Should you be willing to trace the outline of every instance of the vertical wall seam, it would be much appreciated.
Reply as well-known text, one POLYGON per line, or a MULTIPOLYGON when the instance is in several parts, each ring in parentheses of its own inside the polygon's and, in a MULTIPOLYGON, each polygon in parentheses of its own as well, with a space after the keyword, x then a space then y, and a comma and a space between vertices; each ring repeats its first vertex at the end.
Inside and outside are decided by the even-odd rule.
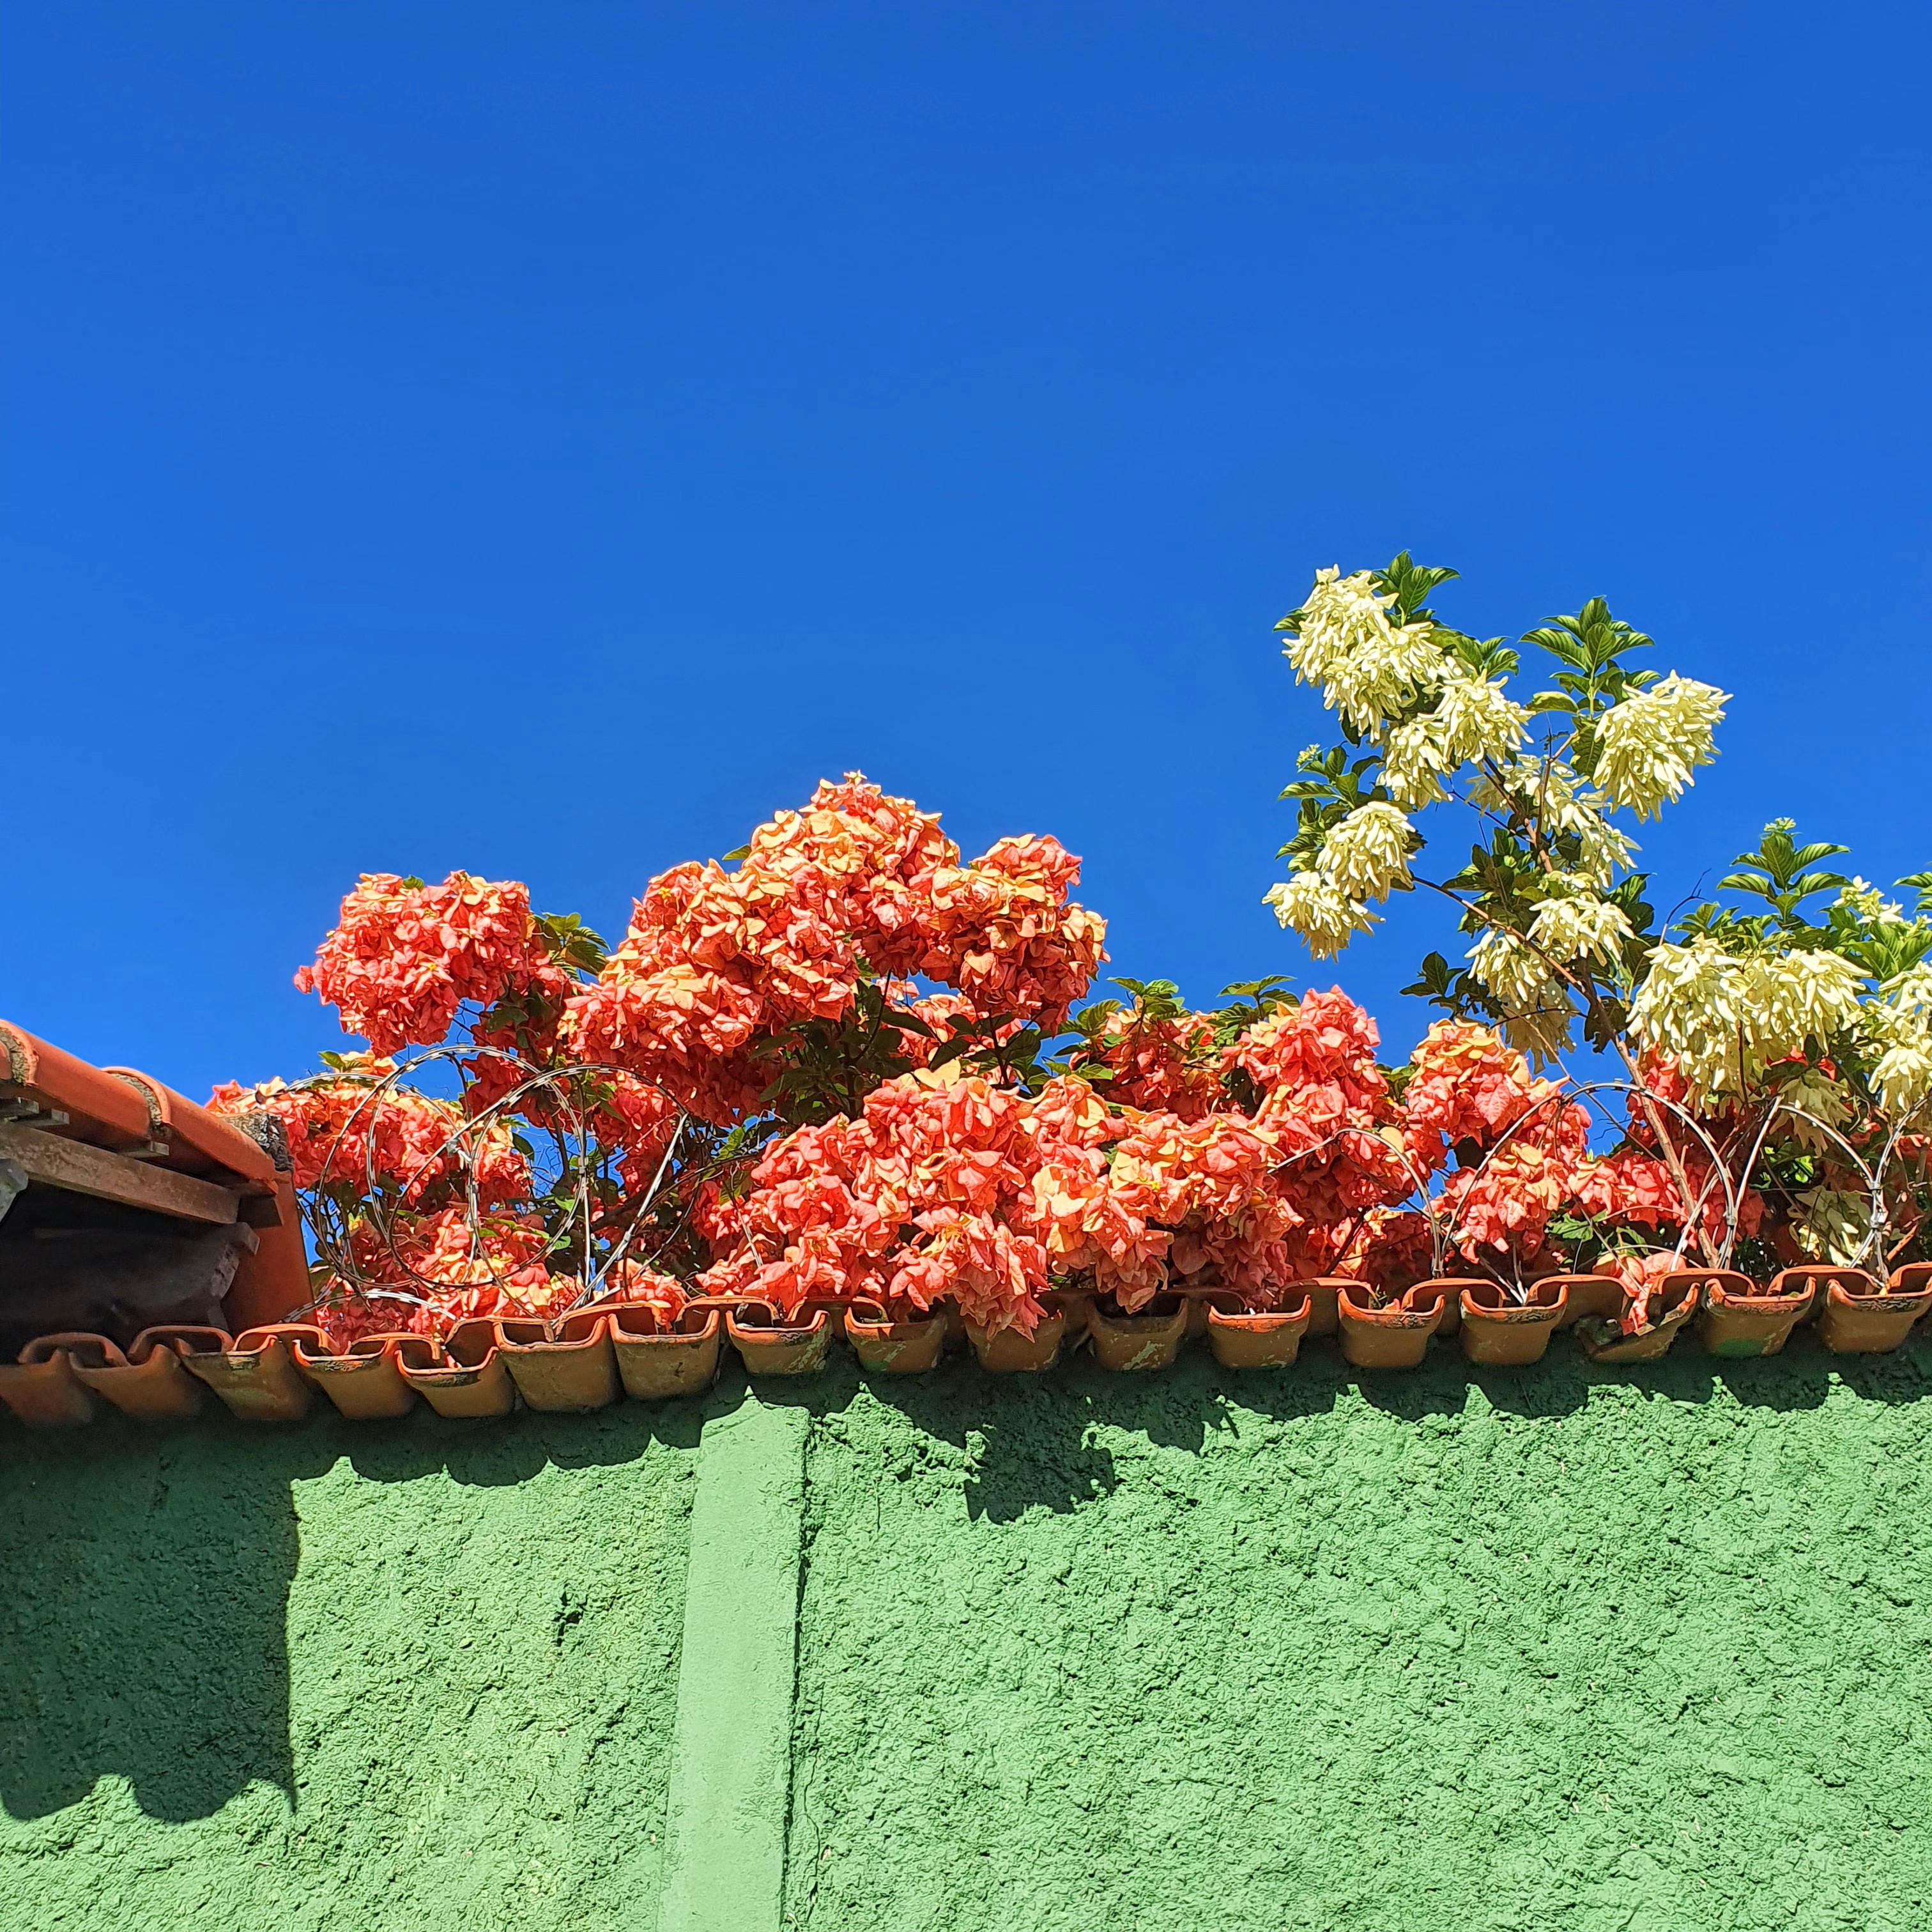
POLYGON ((809 1420, 802 1407, 768 1406, 748 1394, 736 1406, 707 1415, 700 1438, 658 1923, 660 1932, 778 1932, 782 1918, 790 1801, 791 1740, 802 1574, 804 1445, 809 1420))

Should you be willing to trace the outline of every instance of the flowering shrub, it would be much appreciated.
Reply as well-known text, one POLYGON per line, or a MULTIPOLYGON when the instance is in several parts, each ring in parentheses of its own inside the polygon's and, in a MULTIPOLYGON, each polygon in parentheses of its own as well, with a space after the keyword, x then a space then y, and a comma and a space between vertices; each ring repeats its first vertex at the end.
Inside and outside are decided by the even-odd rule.
POLYGON ((1932 874, 1911 917, 1778 820, 1721 883, 1722 899, 1660 928, 1634 837, 1712 760, 1728 697, 1706 683, 1636 668, 1652 642, 1595 600, 1521 637, 1551 663, 1544 688, 1518 691, 1519 649, 1449 628, 1424 604, 1454 574, 1402 556, 1381 572, 1324 571, 1282 626, 1297 676, 1319 687, 1342 741, 1301 755, 1288 875, 1267 898, 1318 960, 1342 952, 1392 892, 1425 889, 1450 901, 1468 944, 1460 965, 1432 952, 1412 991, 1443 1012, 1404 1064, 1382 1065, 1376 1024, 1338 988, 1292 994, 1278 976, 1225 988, 1221 1006, 1195 1010, 1169 981, 1120 980, 1120 997, 1087 998, 1106 956, 1104 922, 1073 899, 1080 862, 1049 836, 1004 838, 969 862, 931 814, 852 774, 760 825, 736 854, 676 866, 648 883, 614 950, 573 916, 536 914, 520 884, 365 876, 298 982, 370 1044, 306 1080, 219 1089, 214 1105, 280 1119, 311 1216, 320 1314, 340 1336, 400 1325, 431 1332, 466 1313, 559 1313, 592 1297, 640 1303, 671 1322, 694 1293, 758 1298, 781 1315, 862 1299, 905 1316, 952 1302, 976 1325, 1032 1330, 1057 1290, 1097 1294, 1130 1314, 1172 1288, 1220 1288, 1265 1306, 1313 1274, 1346 1273, 1385 1295, 1448 1268, 1486 1273, 1517 1292, 1550 1269, 1600 1268, 1630 1289, 1627 1327, 1648 1320, 1656 1282, 1687 1256, 1764 1272, 1806 1256, 1882 1265, 1922 1245, 1931 1220, 1932 874), (1424 817, 1456 809, 1475 827, 1467 864, 1436 877, 1420 869, 1424 817), (1563 1064, 1579 1038, 1622 1066, 1617 1080, 1574 1079, 1563 1064))
POLYGON ((1374 1025, 1339 989, 1284 1009, 1277 992, 1249 1007, 1204 1016, 1172 1012, 1172 989, 1135 986, 1132 1009, 1110 1000, 1079 1030, 1066 1067, 1032 1089, 932 1072, 904 1076, 874 1091, 858 1119, 802 1127, 772 1148, 753 1174, 737 1246, 704 1277, 715 1292, 758 1296, 790 1312, 810 1300, 862 1296, 910 1312, 950 1296, 974 1322, 1032 1330, 1054 1286, 1092 1289, 1132 1314, 1168 1286, 1226 1286, 1261 1304, 1334 1258, 1370 1211, 1408 1195, 1413 1184, 1401 1154, 1400 1116, 1374 1058, 1374 1025), (1256 1012, 1225 1046, 1216 1037, 1256 1012))
POLYGON ((1103 1088, 1109 1100, 1123 1106, 1171 1112, 1185 1122, 1202 1119, 1222 1100, 1215 1016, 1186 1011, 1172 982, 1120 980, 1132 998, 1129 1006, 1111 998, 1094 1001, 1078 1017, 1079 1043, 1070 1056, 1069 1065, 1090 1084, 1103 1088))
POLYGON ((1298 801, 1289 875, 1267 898, 1318 959, 1342 951, 1391 892, 1424 887, 1452 901, 1469 944, 1460 968, 1432 952, 1411 989, 1454 1016, 1419 1052, 1405 1095, 1412 1132, 1463 1150, 1432 1210, 1463 1258, 1534 1267, 1555 1241, 1573 1264, 1661 1239, 1711 1264, 1736 1255, 1760 1270, 1803 1255, 1886 1266, 1917 1243, 1928 1216, 1923 1136, 1906 1131, 1932 1093, 1932 874, 1904 880, 1922 896, 1914 919, 1864 884, 1820 868, 1844 847, 1797 844, 1790 821, 1775 821, 1721 884, 1732 901, 1699 908, 1669 932, 1658 930, 1632 832, 1678 800, 1715 752, 1727 694, 1690 678, 1636 668, 1652 644, 1596 599, 1522 636, 1551 662, 1545 686, 1518 694, 1519 651, 1448 627, 1424 604, 1455 572, 1418 566, 1406 552, 1382 572, 1320 572, 1306 603, 1281 621, 1289 662, 1338 716, 1344 742, 1307 749, 1285 795, 1298 801), (1589 1151, 1589 1113, 1520 1068, 1495 1061, 1502 1042, 1545 1066, 1574 1047, 1582 1042, 1621 1058, 1630 1106, 1622 1139, 1606 1154, 1589 1151), (1455 807, 1477 832, 1466 866, 1437 878, 1418 874, 1420 814, 1455 807))
POLYGON ((478 1124, 459 1106, 389 1084, 397 1070, 394 1060, 379 1055, 338 1055, 335 1072, 292 1086, 277 1078, 246 1088, 233 1082, 214 1089, 209 1105, 219 1113, 263 1112, 280 1121, 290 1148, 293 1184, 304 1191, 338 1190, 352 1200, 367 1190, 392 1192, 412 1208, 470 1181, 484 1205, 497 1205, 520 1198, 530 1183, 530 1164, 500 1121, 478 1124))
MULTIPOLYGON (((914 974, 958 990, 957 1017, 1059 1027, 1103 958, 1104 922, 1068 898, 1079 864, 1052 838, 1003 839, 968 866, 932 818, 856 778, 820 785, 805 812, 782 814, 755 832, 735 872, 714 863, 682 865, 654 881, 637 906, 626 939, 592 982, 569 999, 562 1042, 580 1058, 608 1062, 669 1093, 703 1120, 728 1125, 758 1109, 803 1026, 819 1023, 817 1060, 832 1064, 827 1102, 849 1107, 871 1080, 904 1068, 896 1058, 902 1032, 924 1024, 910 1009, 889 1018, 881 978, 914 974)), ((794 1060, 791 1094, 805 1099, 821 1069, 794 1060)))
POLYGON ((325 940, 314 964, 298 970, 295 984, 340 1009, 344 1031, 363 1035, 376 1054, 390 1054, 407 1046, 443 1040, 465 1000, 487 1007, 533 968, 527 890, 520 885, 491 884, 458 872, 436 886, 390 874, 364 875, 344 902, 339 923, 325 940))
MULTIPOLYGON (((733 864, 687 863, 652 880, 614 952, 574 917, 533 915, 524 886, 455 873, 439 886, 385 874, 362 878, 298 986, 328 1000, 374 1054, 326 1056, 329 1070, 307 1081, 219 1089, 217 1108, 273 1112, 286 1129, 315 1238, 320 1316, 344 1336, 378 1324, 436 1326, 467 1312, 554 1311, 590 1294, 643 1298, 674 1314, 685 1280, 740 1251, 758 1229, 744 1173, 763 1141, 808 1123, 842 1123, 917 1066, 992 1082, 1004 1107, 1026 1079, 1104 957, 1104 923, 1071 899, 1079 862, 1049 837, 1004 838, 969 864, 932 816, 854 776, 760 826, 733 864), (429 1066, 454 1073, 457 1094, 441 1098, 408 1084, 404 1076, 429 1066), (431 1049, 406 1067, 392 1057, 412 1046, 431 1049)), ((1004 1226, 934 1223, 923 1266, 1008 1268, 1011 1240, 1004 1226)), ((861 1276, 837 1286, 807 1258, 801 1276, 826 1292, 855 1292, 861 1276)))

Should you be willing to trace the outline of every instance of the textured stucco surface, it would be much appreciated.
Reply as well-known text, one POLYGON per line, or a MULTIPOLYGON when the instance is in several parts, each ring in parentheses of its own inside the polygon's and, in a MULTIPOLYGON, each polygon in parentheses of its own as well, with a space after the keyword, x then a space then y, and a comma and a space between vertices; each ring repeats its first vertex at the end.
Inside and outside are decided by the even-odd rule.
POLYGON ((593 1931, 651 1922, 658 1891, 668 1743, 674 1716, 696 1413, 629 1406, 584 1418, 521 1414, 501 1425, 306 1424, 284 1432, 226 1423, 157 1430, 104 1426, 56 1437, 8 1427, 0 1441, 0 1924, 8 1932, 312 1932, 450 1927, 593 1931))
MULTIPOLYGON (((1225 1376, 1196 1354, 1166 1376, 1108 1377, 1085 1366, 997 1382, 955 1362, 932 1378, 862 1382, 848 1363, 765 1396, 808 1418, 785 1917, 798 1927, 968 1932, 1208 1932, 1208 1928, 1912 1928, 1932 1919, 1932 1352, 1836 1364, 1802 1340, 1786 1358, 1717 1365, 1688 1346, 1654 1368, 1590 1370, 1562 1339, 1543 1369, 1474 1375, 1446 1351, 1418 1373, 1358 1383, 1324 1344, 1286 1377, 1225 1376)), ((506 1424, 102 1430, 55 1438, 0 1426, 0 1928, 647 1928, 656 1924, 700 1409, 626 1405, 586 1419, 520 1414, 506 1424)))
POLYGON ((811 1449, 789 1901, 794 1923, 818 1930, 1368 1928, 1670 1931, 1760 1926, 1914 1932, 1932 1919, 1932 1389, 1927 1356, 1836 1365, 1805 1343, 1786 1359, 1718 1365, 1689 1349, 1651 1370, 1589 1371, 1562 1339, 1547 1367, 1471 1376, 1456 1355, 1358 1388, 1326 1347, 1283 1378, 1224 1377, 1197 1357, 1167 1377, 1130 1379, 1077 1369, 1040 1386, 964 1376, 832 1398, 811 1449))

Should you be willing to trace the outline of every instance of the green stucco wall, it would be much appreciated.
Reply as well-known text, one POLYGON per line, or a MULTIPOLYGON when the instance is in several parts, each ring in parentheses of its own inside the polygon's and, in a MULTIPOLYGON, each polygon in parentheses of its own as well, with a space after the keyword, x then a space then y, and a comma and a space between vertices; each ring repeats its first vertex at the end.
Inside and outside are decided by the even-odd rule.
POLYGON ((22 1932, 429 1932, 443 1927, 590 1932, 651 1922, 660 1876, 667 1748, 674 1723, 696 1419, 631 1407, 578 1419, 520 1415, 508 1428, 310 1423, 283 1432, 222 1421, 169 1430, 104 1426, 59 1437, 8 1429, 0 1445, 0 1928, 22 1932))
MULTIPOLYGON (((1910 1928, 1932 1922, 1932 1352, 1836 1362, 1801 1340, 1785 1359, 1716 1365, 1688 1345, 1651 1369, 1590 1370, 1561 1340, 1544 1369, 1474 1374, 1446 1353, 1420 1372, 1358 1384, 1324 1347, 1283 1377, 1226 1377, 1196 1357, 1166 1376, 991 1380, 960 1364, 930 1379, 863 1382, 848 1366, 764 1399, 806 1413, 783 1923, 820 1928, 1202 1932, 1206 1928, 1910 1928)), ((0 1434, 0 1925, 15 1928, 656 1927, 702 1426, 743 1400, 733 1379, 709 1403, 466 1426, 422 1415, 401 1425, 0 1434)), ((694 1619, 702 1644, 730 1618, 694 1619)))

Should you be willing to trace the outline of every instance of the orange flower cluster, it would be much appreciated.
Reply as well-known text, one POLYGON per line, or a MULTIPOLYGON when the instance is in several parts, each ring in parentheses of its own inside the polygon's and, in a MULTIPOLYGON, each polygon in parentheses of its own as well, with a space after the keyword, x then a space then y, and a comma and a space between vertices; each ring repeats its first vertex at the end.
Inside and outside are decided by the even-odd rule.
POLYGON ((1096 1286, 1111 1291, 1125 1312, 1142 1307, 1173 1276, 1226 1286, 1260 1298, 1294 1274, 1285 1239, 1297 1220, 1275 1176, 1279 1144, 1244 1115, 1232 1112, 1189 1124, 1165 1114, 1143 1116, 1118 1142, 1109 1178, 1109 1207, 1134 1232, 1124 1252, 1102 1252, 1092 1266, 1096 1286))
MULTIPOLYGON (((1678 1130, 1662 1106, 1657 1109, 1690 1194, 1688 1203, 1660 1144, 1657 1126, 1642 1098, 1634 1093, 1628 1100, 1626 1144, 1606 1157, 1582 1164, 1576 1182, 1576 1205, 1610 1229, 1657 1231, 1694 1220, 1697 1231, 1712 1241, 1722 1242, 1732 1211, 1730 1201, 1710 1153, 1700 1137, 1678 1130)), ((1662 1101, 1683 1102, 1686 1088, 1673 1064, 1654 1061, 1643 1068, 1645 1086, 1662 1101)), ((1736 1211, 1738 1234, 1754 1237, 1762 1226, 1765 1203, 1759 1192, 1747 1186, 1738 1190, 1736 1211)), ((1720 1142, 1737 1132, 1739 1124, 1734 1114, 1726 1109, 1708 1119, 1707 1128, 1720 1142)))
POLYGON ((1312 990, 1295 1006, 1248 1029, 1228 1049, 1228 1062, 1246 1072, 1262 1096, 1256 1122, 1280 1145, 1285 1164, 1282 1187, 1294 1215, 1289 1238, 1290 1280, 1322 1274, 1334 1265, 1367 1214, 1406 1198, 1420 1177, 1405 1146, 1402 1116, 1376 1059, 1379 1031, 1367 1013, 1336 987, 1326 994, 1312 990))
POLYGON ((970 1318, 996 1326, 1015 1318, 1030 1330, 1046 1281, 1046 1252, 1028 1229, 1029 1120, 1032 1103, 979 1077, 952 1080, 917 1072, 886 1082, 868 1096, 861 1117, 802 1127, 773 1145, 752 1173, 752 1192, 741 1208, 737 1247, 699 1279, 707 1292, 761 1298, 788 1316, 811 1300, 844 1301, 860 1295, 922 1309, 951 1294, 970 1318))
POLYGON ((1338 1226, 1410 1190, 1387 1085, 1373 1060, 1376 1031, 1365 1015, 1337 991, 1252 1028, 1233 1049, 1264 1096, 1256 1118, 1228 1106, 1192 1120, 1172 1112, 1111 1108, 1077 1076, 1054 1078, 1030 1098, 974 1078, 908 1075, 874 1090, 860 1118, 802 1128, 773 1147, 754 1173, 732 1249, 704 1278, 711 1291, 761 1298, 788 1315, 811 1301, 867 1298, 920 1310, 950 1295, 975 1323, 1032 1330, 1054 1280, 1087 1282, 1131 1313, 1174 1280, 1224 1286, 1264 1301, 1314 1261, 1326 1261, 1344 1238, 1338 1226))
POLYGON ((1078 879, 1081 862, 1049 836, 1001 838, 969 866, 945 866, 934 874, 919 922, 922 950, 909 970, 959 988, 984 1014, 1007 1013, 1054 1031, 1064 1024, 1074 1002, 1084 994, 1104 957, 1105 921, 1067 898, 1078 879))
POLYGON ((489 1006, 520 975, 532 970, 532 923, 526 889, 521 884, 485 882, 460 871, 434 887, 385 874, 364 875, 342 904, 338 926, 325 939, 314 963, 297 970, 294 984, 339 1008, 344 1031, 366 1037, 377 1054, 392 1054, 408 1045, 438 1043, 446 1037, 464 1000, 489 1006))
POLYGON ((1083 1070, 1106 1070, 1113 1076, 1104 1084, 1108 1100, 1130 1108, 1170 1112, 1183 1121, 1197 1121, 1225 1104, 1221 1082, 1221 1057, 1215 1048, 1213 1022, 1208 1016, 1196 1013, 1166 1018, 1149 1012, 1145 1000, 1138 998, 1094 1046, 1076 1055, 1075 1064, 1083 1070))
MULTIPOLYGON (((1681 1227, 1688 1210, 1640 1096, 1630 1096, 1627 1144, 1606 1156, 1590 1153, 1587 1112, 1559 1083, 1532 1078, 1526 1059, 1487 1028, 1446 1021, 1436 1024, 1412 1058, 1414 1071, 1405 1094, 1410 1148, 1432 1172, 1443 1165, 1452 1146, 1467 1163, 1446 1175, 1433 1205, 1454 1248, 1470 1264, 1506 1258, 1515 1265, 1548 1266, 1547 1229, 1560 1215, 1588 1219, 1600 1236, 1681 1227)), ((1694 1136, 1673 1133, 1671 1138, 1705 1234, 1721 1239, 1727 1214, 1726 1198, 1708 1154, 1694 1136)), ((1682 1100, 1682 1083, 1670 1067, 1651 1066, 1645 1076, 1651 1090, 1666 1099, 1682 1100)), ((1748 1190, 1740 1196, 1738 1232, 1754 1234, 1762 1218, 1762 1198, 1748 1190)))
POLYGON ((1436 1023, 1411 1057, 1412 1074, 1403 1094, 1411 1154, 1432 1174, 1447 1165, 1452 1149, 1466 1163, 1447 1175, 1435 1204, 1457 1252, 1472 1264, 1495 1256, 1531 1264, 1541 1258, 1549 1224, 1567 1209, 1588 1162, 1587 1112, 1558 1083, 1532 1077, 1527 1059, 1488 1028, 1451 1020, 1436 1023))
POLYGON ((612 1303, 650 1307, 661 1326, 668 1328, 674 1324, 690 1298, 683 1286, 672 1277, 631 1260, 619 1260, 606 1269, 598 1283, 596 1306, 612 1303))
POLYGON ((542 1222, 532 1214, 505 1212, 482 1214, 473 1228, 464 1208, 452 1205, 418 1218, 400 1219, 388 1239, 366 1220, 352 1233, 350 1245, 367 1278, 397 1287, 425 1286, 467 1291, 478 1299, 460 1310, 464 1313, 494 1312, 499 1296, 507 1296, 526 1307, 539 1309, 549 1303, 551 1280, 544 1261, 548 1240, 542 1222))
MULTIPOLYGON (((904 1027, 896 1028, 900 1054, 914 1067, 928 1066, 940 1046, 951 1040, 959 1025, 976 1023, 980 1017, 970 1001, 956 992, 920 996, 915 982, 902 979, 886 981, 883 989, 889 1003, 895 1010, 916 1016, 929 1030, 929 1034, 904 1027)), ((1008 1023, 1012 1031, 1018 1031, 1018 1022, 1008 1023)))
POLYGON ((1680 1265, 1678 1257, 1670 1249, 1632 1253, 1606 1258, 1591 1271, 1619 1282, 1629 1297, 1617 1324, 1624 1333, 1636 1333, 1654 1320, 1658 1294, 1665 1276, 1680 1265))
POLYGON ((1403 1094, 1413 1148, 1424 1154, 1432 1171, 1445 1163, 1448 1150, 1468 1141, 1486 1148, 1559 1090, 1554 1083, 1533 1079, 1525 1055, 1508 1046, 1493 1030, 1474 1023, 1446 1020, 1435 1023, 1412 1055, 1412 1074, 1403 1094))
POLYGON ((1430 1215, 1413 1209, 1372 1208, 1364 1216, 1358 1227, 1351 1233, 1328 1271, 1336 1276, 1364 1282, 1392 1296, 1435 1274, 1435 1232, 1430 1215))
POLYGON ((464 1208, 452 1205, 422 1216, 394 1214, 381 1227, 371 1217, 360 1217, 350 1229, 349 1246, 360 1286, 332 1282, 309 1318, 323 1328, 334 1348, 344 1352, 362 1336, 380 1332, 442 1335, 458 1321, 473 1316, 543 1315, 574 1294, 575 1284, 566 1277, 553 1280, 543 1262, 548 1241, 541 1222, 532 1215, 485 1211, 472 1228, 464 1208))
POLYGON ((1446 1178, 1438 1206, 1449 1216, 1458 1251, 1472 1264, 1492 1253, 1533 1262, 1541 1258, 1550 1222, 1566 1210, 1588 1168, 1587 1114, 1577 1103, 1550 1105, 1523 1120, 1510 1138, 1491 1149, 1480 1166, 1460 1170, 1446 1178))
POLYGON ((562 1034, 566 1047, 580 1059, 610 1062, 668 1090, 702 1119, 725 1124, 754 1111, 771 1077, 755 1050, 800 1021, 843 1018, 866 976, 917 975, 958 988, 979 1014, 1005 1014, 1058 1028, 1103 959, 1104 922, 1067 898, 1079 864, 1050 838, 1004 838, 968 866, 930 816, 851 774, 842 784, 821 784, 803 812, 784 812, 758 830, 736 868, 693 861, 659 876, 638 902, 626 938, 596 982, 572 998, 562 1034))
POLYGON ((531 1175, 506 1124, 476 1125, 460 1107, 398 1085, 377 1086, 394 1068, 392 1060, 373 1055, 362 1060, 358 1076, 326 1077, 291 1086, 277 1078, 248 1088, 232 1082, 216 1088, 208 1104, 218 1114, 264 1112, 280 1121, 290 1147, 293 1184, 304 1192, 327 1186, 392 1190, 412 1207, 473 1178, 480 1202, 488 1206, 515 1201, 527 1191, 531 1175))
MULTIPOLYGON (((551 959, 533 948, 531 957, 514 970, 467 1028, 475 1046, 497 1051, 482 1052, 463 1063, 466 1079, 464 1106, 473 1114, 496 1106, 529 1078, 528 1067, 547 1067, 560 1058, 560 1029, 569 1000, 579 989, 579 982, 551 959)), ((553 1097, 539 1088, 513 1110, 536 1118, 553 1097)))

